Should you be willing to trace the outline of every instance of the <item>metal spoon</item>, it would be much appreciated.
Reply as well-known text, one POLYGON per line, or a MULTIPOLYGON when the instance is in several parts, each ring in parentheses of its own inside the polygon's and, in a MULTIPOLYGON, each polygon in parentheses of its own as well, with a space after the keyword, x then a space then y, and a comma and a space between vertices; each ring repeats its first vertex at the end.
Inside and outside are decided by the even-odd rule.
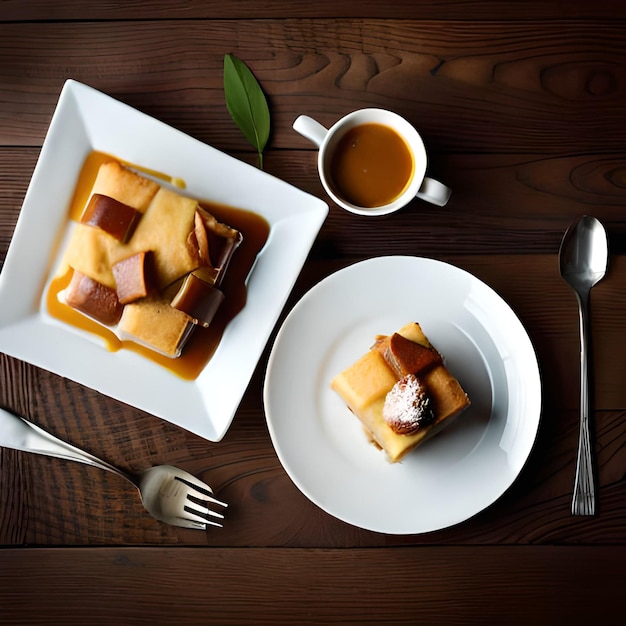
POLYGON ((580 329, 580 416, 579 441, 572 507, 572 515, 595 515, 595 491, 591 441, 589 425, 589 386, 588 367, 589 329, 589 296, 591 288, 605 276, 608 263, 608 239, 604 227, 596 218, 589 216, 581 216, 570 225, 563 238, 559 255, 561 276, 575 291, 579 307, 580 329))

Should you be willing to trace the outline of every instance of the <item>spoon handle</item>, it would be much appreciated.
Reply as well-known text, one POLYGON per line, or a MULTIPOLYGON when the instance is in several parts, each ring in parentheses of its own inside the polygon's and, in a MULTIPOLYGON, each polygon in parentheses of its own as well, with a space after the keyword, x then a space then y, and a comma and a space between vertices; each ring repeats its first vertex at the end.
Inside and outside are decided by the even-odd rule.
POLYGON ((576 471, 572 504, 572 515, 595 515, 595 496, 594 473, 589 418, 590 414, 588 364, 589 326, 589 291, 578 294, 580 329, 580 412, 579 438, 576 471))

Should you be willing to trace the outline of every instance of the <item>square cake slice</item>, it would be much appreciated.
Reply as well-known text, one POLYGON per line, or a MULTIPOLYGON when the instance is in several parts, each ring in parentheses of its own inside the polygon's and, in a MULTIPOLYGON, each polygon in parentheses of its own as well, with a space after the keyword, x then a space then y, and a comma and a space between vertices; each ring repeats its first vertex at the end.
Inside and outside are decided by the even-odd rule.
POLYGON ((470 400, 458 381, 446 368, 442 357, 430 343, 419 324, 413 322, 406 325, 397 332, 387 336, 379 336, 368 352, 332 380, 331 386, 342 398, 350 409, 360 420, 369 439, 385 452, 390 462, 396 462, 430 437, 439 432, 470 405, 470 400))

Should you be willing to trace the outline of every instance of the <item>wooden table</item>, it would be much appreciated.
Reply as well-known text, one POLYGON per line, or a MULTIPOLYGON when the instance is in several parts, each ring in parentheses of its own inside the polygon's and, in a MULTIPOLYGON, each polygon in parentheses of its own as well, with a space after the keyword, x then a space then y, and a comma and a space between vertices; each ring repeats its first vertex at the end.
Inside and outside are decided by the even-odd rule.
POLYGON ((626 7, 613 1, 525 2, 482 0, 389 3, 385 0, 191 2, 107 2, 3 0, 0 4, 0 266, 4 261, 21 205, 62 85, 68 77, 81 81, 240 159, 256 164, 256 155, 227 114, 222 87, 223 55, 232 52, 249 65, 268 96, 273 130, 265 156, 265 170, 312 194, 327 199, 317 176, 313 147, 290 128, 297 114, 309 113, 327 125, 353 109, 368 106, 386 107, 406 116, 421 130, 430 153, 430 172, 454 188, 445 210, 417 201, 393 216, 371 220, 353 216, 333 205, 278 323, 309 288, 334 271, 362 259, 389 254, 418 255, 448 261, 474 274, 498 292, 519 316, 537 351, 543 382, 543 413, 534 449, 518 479, 491 507, 457 526, 425 534, 399 536, 365 531, 332 518, 300 493, 281 466, 268 434, 261 395, 271 338, 224 440, 212 443, 66 379, 0 353, 0 405, 124 468, 134 470, 160 463, 176 464, 206 479, 230 505, 224 529, 207 533, 161 525, 145 513, 134 490, 115 476, 81 465, 0 448, 0 618, 3 624, 236 624, 383 623, 464 624, 621 624, 626 557, 626 124, 626 7), (608 276, 592 293, 594 436, 599 488, 599 514, 593 518, 570 515, 578 430, 578 322, 574 295, 558 275, 557 253, 563 232, 575 217, 585 213, 597 216, 608 228, 612 255, 608 276))

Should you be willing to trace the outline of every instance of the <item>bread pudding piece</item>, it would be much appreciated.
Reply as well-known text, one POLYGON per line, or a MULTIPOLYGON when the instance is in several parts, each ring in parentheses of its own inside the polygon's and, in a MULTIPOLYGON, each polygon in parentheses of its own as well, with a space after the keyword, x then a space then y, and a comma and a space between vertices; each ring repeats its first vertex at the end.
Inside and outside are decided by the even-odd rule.
POLYGON ((157 297, 145 297, 126 305, 123 310, 120 325, 126 335, 132 337, 134 341, 170 357, 177 357, 194 328, 192 320, 187 314, 171 306, 168 300, 157 297))
POLYGON ((377 337, 376 342, 366 354, 332 380, 331 386, 342 398, 350 409, 360 420, 369 439, 385 452, 389 461, 395 463, 426 440, 439 432, 470 405, 470 400, 461 386, 444 365, 442 357, 431 344, 418 323, 409 323, 392 335, 377 337))
POLYGON ((178 357, 196 325, 208 327, 224 297, 220 287, 231 258, 243 239, 241 232, 220 222, 193 199, 166 188, 115 161, 109 161, 100 166, 80 222, 76 224, 64 255, 65 267, 70 267, 75 278, 64 292, 65 303, 104 325, 115 326, 118 335, 171 357, 178 357))

